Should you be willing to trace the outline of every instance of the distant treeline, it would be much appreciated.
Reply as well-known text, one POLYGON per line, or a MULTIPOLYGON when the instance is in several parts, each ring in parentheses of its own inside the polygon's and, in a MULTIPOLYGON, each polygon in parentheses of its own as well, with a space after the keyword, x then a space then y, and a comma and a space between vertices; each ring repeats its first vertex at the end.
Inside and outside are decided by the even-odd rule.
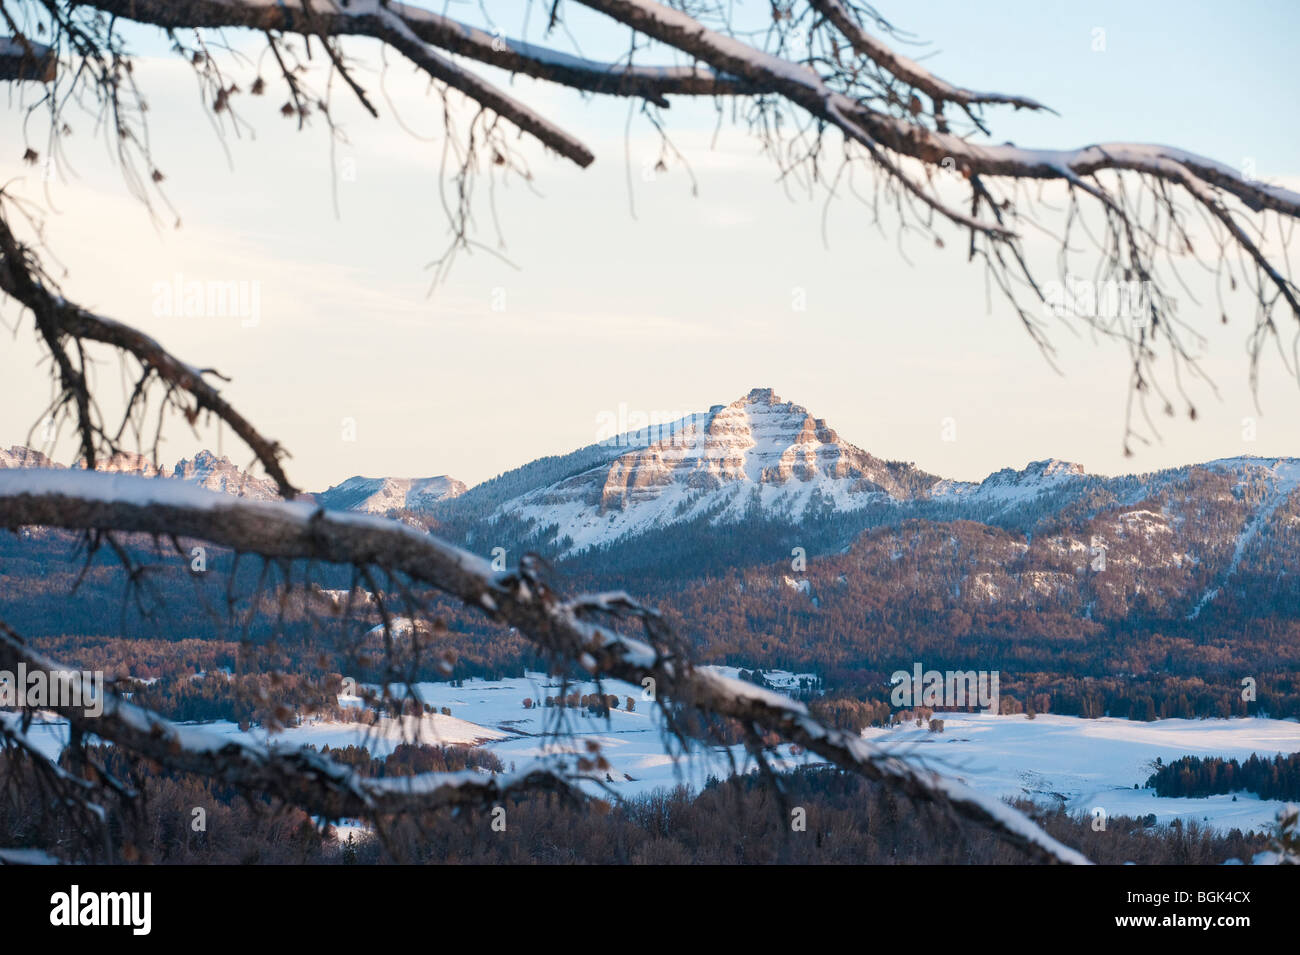
MULTIPOLYGON (((502 800, 510 822, 505 832, 492 829, 493 808, 387 821, 384 840, 363 834, 340 840, 301 811, 261 796, 246 801, 230 788, 191 774, 163 773, 131 760, 114 747, 90 747, 91 759, 119 779, 129 779, 141 796, 130 809, 108 798, 114 859, 165 864, 511 863, 538 864, 905 864, 1012 864, 1026 861, 1022 853, 990 833, 906 800, 858 777, 827 770, 806 770, 782 777, 783 794, 756 775, 711 781, 699 795, 681 787, 633 797, 617 804, 540 794, 502 800), (806 811, 806 830, 792 831, 790 806, 806 811), (205 809, 206 828, 197 832, 192 824, 195 806, 205 809)), ((1205 865, 1250 858, 1270 845, 1264 834, 1217 833, 1195 822, 1156 826, 1151 819, 1110 818, 1105 830, 1095 832, 1088 819, 1021 803, 1054 838, 1076 847, 1097 863, 1180 864, 1205 865)), ((0 800, 0 846, 52 846, 71 860, 101 861, 103 841, 87 838, 59 801, 38 798, 0 800)), ((487 755, 464 747, 400 746, 384 765, 361 747, 328 752, 366 775, 397 775, 456 768, 500 769, 487 755)), ((11 750, 0 750, 0 791, 38 792, 31 761, 11 750)))
POLYGON ((363 776, 374 778, 411 776, 423 773, 442 772, 456 772, 473 769, 499 773, 506 769, 496 753, 481 748, 461 745, 436 745, 402 742, 386 757, 374 757, 366 747, 354 745, 332 748, 326 745, 319 751, 336 762, 348 766, 363 776))
POLYGON ((1146 786, 1155 790, 1158 796, 1197 797, 1242 792, 1252 793, 1263 799, 1280 800, 1300 800, 1300 752, 1287 755, 1276 755, 1270 761, 1253 754, 1242 764, 1235 759, 1184 757, 1159 767, 1147 780, 1146 786))

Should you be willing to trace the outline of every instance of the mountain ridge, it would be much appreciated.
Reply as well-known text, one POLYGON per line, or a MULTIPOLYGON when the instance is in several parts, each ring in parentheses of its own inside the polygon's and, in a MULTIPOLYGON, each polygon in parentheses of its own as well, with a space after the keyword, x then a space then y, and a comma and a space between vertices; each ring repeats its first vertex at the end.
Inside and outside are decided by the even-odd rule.
MULTIPOLYGON (((564 454, 540 457, 471 487, 446 474, 423 478, 353 477, 302 498, 332 509, 381 514, 414 514, 435 522, 444 533, 473 547, 491 537, 494 546, 536 549, 557 558, 599 553, 661 533, 706 536, 709 528, 762 526, 773 532, 809 531, 813 549, 842 548, 867 529, 908 519, 972 520, 1029 533, 1118 504, 1135 505, 1199 470, 1235 474, 1241 484, 1256 478, 1271 483, 1274 508, 1300 485, 1300 458, 1237 456, 1132 475, 1091 475, 1082 465, 1053 456, 1029 462, 1023 469, 1003 468, 977 482, 946 479, 906 462, 881 459, 843 439, 825 420, 767 388, 755 388, 733 401, 663 424, 627 431, 564 454)), ((214 490, 260 500, 278 499, 273 481, 248 474, 226 458, 205 450, 167 469, 138 454, 122 453, 98 465, 101 470, 183 480, 214 490)), ((0 452, 0 467, 60 467, 39 450, 17 446, 0 452)))

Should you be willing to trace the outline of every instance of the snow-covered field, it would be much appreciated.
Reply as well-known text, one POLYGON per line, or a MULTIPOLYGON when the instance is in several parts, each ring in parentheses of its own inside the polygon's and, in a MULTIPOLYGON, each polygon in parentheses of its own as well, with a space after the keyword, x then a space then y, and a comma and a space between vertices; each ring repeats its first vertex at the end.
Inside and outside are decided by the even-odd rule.
MULTIPOLYGON (((1258 718, 1143 722, 1048 715, 1036 717, 946 713, 943 734, 912 726, 865 730, 865 738, 996 796, 1027 796, 1046 805, 1062 804, 1071 813, 1092 813, 1098 806, 1109 816, 1155 814, 1158 822, 1195 819, 1218 828, 1262 829, 1272 822, 1281 803, 1264 801, 1244 793, 1204 798, 1160 798, 1141 788, 1159 758, 1166 763, 1185 755, 1247 758, 1300 751, 1300 722, 1258 718)), ((367 746, 374 755, 387 755, 403 739, 430 743, 479 745, 499 756, 507 768, 566 754, 589 756, 588 743, 595 743, 611 768, 595 774, 590 790, 633 796, 680 784, 701 788, 710 777, 755 769, 741 749, 695 749, 677 760, 663 742, 661 713, 654 702, 643 699, 641 688, 606 680, 600 692, 618 695, 620 705, 605 719, 579 709, 522 707, 526 696, 536 702, 563 692, 559 682, 540 674, 497 681, 469 680, 460 688, 447 683, 424 683, 416 687, 422 701, 450 713, 366 725, 308 720, 273 736, 276 745, 367 746), (633 712, 624 709, 629 695, 636 702, 633 712)), ((63 724, 37 722, 28 734, 53 754, 67 737, 63 724)), ((786 768, 817 763, 818 759, 781 748, 777 765, 786 768)), ((764 675, 779 688, 797 685, 800 675, 770 671, 764 675)), ((204 731, 232 737, 241 735, 236 724, 206 723, 204 731)), ((595 693, 596 685, 572 683, 567 692, 595 693)), ((265 740, 264 731, 254 728, 247 736, 265 740)), ((735 668, 716 668, 735 677, 735 668)))
POLYGON ((1005 797, 1024 795, 1046 805, 1061 804, 1071 813, 1092 813, 1099 806, 1108 816, 1145 816, 1154 812, 1159 823, 1196 820, 1223 830, 1268 828, 1282 804, 1243 793, 1197 798, 1164 798, 1140 788, 1153 771, 1156 757, 1167 763, 1186 755, 1246 759, 1254 752, 1262 758, 1300 751, 1300 722, 1259 718, 1186 720, 1173 719, 1150 722, 1043 715, 1034 718, 973 714, 942 714, 946 726, 941 734, 912 726, 864 731, 867 739, 924 762, 927 767, 964 780, 977 789, 1005 797))
MULTIPOLYGON (((594 716, 584 709, 536 706, 524 710, 523 700, 530 697, 537 705, 550 695, 598 693, 595 683, 571 683, 563 688, 558 680, 535 672, 526 677, 497 681, 469 680, 460 688, 444 683, 421 683, 415 687, 422 701, 440 709, 448 706, 453 716, 496 732, 501 737, 482 744, 509 766, 520 768, 533 760, 568 755, 591 756, 587 743, 595 743, 611 768, 593 776, 620 796, 630 796, 683 784, 701 789, 710 776, 724 777, 736 771, 755 769, 740 746, 732 750, 695 748, 683 759, 675 760, 663 740, 663 720, 657 703, 643 698, 643 688, 612 680, 603 681, 598 692, 618 696, 618 706, 607 718, 594 716), (634 699, 634 710, 626 710, 627 697, 634 699)), ((782 747, 776 764, 787 768, 814 763, 815 759, 791 756, 788 747, 782 747)), ((801 675, 771 671, 765 675, 777 688, 796 685, 801 675)), ((736 677, 739 669, 718 667, 719 672, 736 677)), ((427 742, 451 742, 455 740, 426 737, 427 742)), ((594 784, 590 789, 595 792, 603 788, 594 784)))
MULTIPOLYGON (((675 759, 663 742, 663 721, 656 702, 643 699, 643 688, 612 680, 603 681, 598 692, 619 697, 618 709, 610 712, 608 719, 591 715, 586 709, 536 706, 525 710, 522 702, 526 697, 540 703, 548 696, 597 693, 597 684, 571 682, 564 688, 557 680, 537 673, 499 681, 467 680, 462 688, 443 682, 415 684, 420 700, 440 711, 445 707, 452 713, 380 720, 376 725, 308 719, 269 737, 279 747, 365 745, 374 756, 387 756, 402 741, 442 744, 480 745, 498 755, 508 770, 542 758, 567 758, 571 767, 576 756, 594 758, 587 745, 594 742, 611 767, 594 775, 589 791, 631 796, 683 784, 701 789, 710 776, 724 777, 736 771, 756 769, 741 747, 704 749, 696 745, 684 759, 675 759), (635 700, 633 712, 625 710, 628 696, 635 700)), ((27 734, 46 752, 55 755, 67 741, 66 724, 36 721, 27 734)), ((268 735, 259 726, 244 732, 233 722, 221 721, 202 724, 204 733, 266 741, 268 735)), ((772 765, 788 769, 817 760, 791 757, 789 747, 782 747, 772 765)), ((797 685, 799 675, 772 671, 764 675, 777 687, 797 685)), ((356 697, 339 697, 343 705, 360 705, 356 697)), ((718 667, 719 672, 736 677, 739 669, 718 667)), ((404 695, 407 688, 394 686, 392 693, 404 695)))

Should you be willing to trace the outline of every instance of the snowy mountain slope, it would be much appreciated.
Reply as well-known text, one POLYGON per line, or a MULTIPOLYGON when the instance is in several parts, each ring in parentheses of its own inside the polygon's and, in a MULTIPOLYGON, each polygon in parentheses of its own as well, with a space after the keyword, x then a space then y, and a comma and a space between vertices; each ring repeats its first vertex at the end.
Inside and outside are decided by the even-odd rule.
MULTIPOLYGON (((1142 557, 1157 566, 1195 566, 1199 554, 1218 550, 1229 533, 1239 533, 1256 516, 1266 523, 1271 511, 1256 515, 1253 497, 1224 493, 1214 475, 1232 474, 1247 483, 1277 472, 1275 507, 1295 489, 1286 476, 1300 465, 1295 459, 1237 458, 1144 474, 1109 477, 1087 473, 1081 465, 1051 458, 997 471, 979 483, 940 479, 911 465, 881 460, 845 441, 821 419, 765 389, 755 389, 734 402, 682 420, 672 435, 648 443, 625 440, 592 446, 541 467, 525 466, 478 503, 469 534, 508 544, 512 539, 562 558, 643 544, 649 536, 672 531, 677 551, 689 537, 706 550, 712 529, 730 527, 732 537, 758 525, 790 527, 810 551, 842 548, 864 530, 913 518, 935 521, 970 520, 1028 534, 1074 526, 1072 546, 1087 552, 1093 531, 1109 529, 1113 537, 1126 539, 1159 523, 1130 517, 1114 526, 1119 511, 1141 512, 1145 502, 1162 501, 1177 513, 1176 530, 1161 547, 1144 545, 1142 557), (1106 527, 1090 528, 1092 519, 1108 514, 1106 527)), ((449 504, 451 512, 477 493, 475 489, 449 504)))
POLYGON ((535 528, 557 527, 552 543, 565 554, 705 517, 713 524, 734 523, 754 515, 796 522, 819 513, 855 511, 875 501, 915 499, 939 480, 908 465, 884 461, 840 439, 837 433, 802 407, 778 398, 771 389, 754 389, 734 402, 682 421, 680 429, 640 447, 633 447, 561 480, 502 503, 488 521, 510 519, 535 528))
POLYGON ((1205 591, 1188 616, 1194 620, 1207 605, 1216 598, 1225 584, 1238 570, 1248 547, 1275 514, 1300 486, 1300 461, 1293 459, 1239 458, 1215 460, 1205 465, 1208 469, 1242 475, 1238 487, 1247 484, 1251 479, 1264 482, 1267 488, 1263 499, 1252 516, 1242 527, 1234 541, 1232 558, 1218 583, 1205 591))
POLYGON ((428 513, 436 504, 463 494, 466 489, 465 483, 445 475, 427 478, 379 478, 353 477, 316 495, 317 502, 329 509, 358 511, 368 513, 382 514, 399 509, 428 513))
POLYGON ((632 448, 648 447, 654 441, 672 437, 708 418, 708 413, 689 415, 670 423, 646 427, 618 434, 563 455, 553 455, 537 459, 469 488, 464 494, 445 504, 438 511, 438 517, 463 523, 486 519, 509 502, 595 468, 606 465, 632 448))
POLYGON ((1088 476, 1081 465, 1056 459, 1048 459, 1031 463, 1019 472, 1009 467, 995 472, 979 483, 942 480, 931 489, 930 498, 935 501, 953 501, 969 507, 985 507, 995 511, 1006 511, 1025 504, 1046 493, 1079 487, 1088 476))
MULTIPOLYGON (((442 534, 480 551, 492 547, 536 549, 551 557, 626 560, 652 536, 660 546, 646 550, 644 561, 676 560, 684 573, 709 562, 753 563, 802 545, 807 553, 840 552, 864 531, 913 519, 937 522, 968 520, 1033 537, 1045 533, 1073 552, 1088 553, 1096 535, 1112 547, 1112 559, 1178 572, 1161 586, 1187 594, 1194 587, 1201 607, 1214 600, 1217 587, 1244 568, 1256 587, 1270 548, 1292 556, 1300 553, 1300 459, 1229 458, 1150 473, 1110 477, 1087 473, 1080 465, 1051 458, 997 471, 978 483, 942 479, 906 463, 882 460, 844 440, 823 420, 765 388, 756 388, 729 404, 607 438, 567 454, 542 457, 470 488, 446 475, 428 478, 352 477, 314 496, 326 508, 376 513, 411 512, 434 518, 442 534), (1118 513, 1150 511, 1149 519, 1116 521, 1118 513), (1136 532, 1156 534, 1137 547, 1136 532)), ((121 454, 99 466, 104 470, 184 480, 210 489, 264 500, 277 496, 272 482, 250 476, 228 460, 205 451, 171 469, 156 467, 143 455, 121 454)), ((55 467, 42 452, 18 447, 0 453, 0 467, 55 467)))

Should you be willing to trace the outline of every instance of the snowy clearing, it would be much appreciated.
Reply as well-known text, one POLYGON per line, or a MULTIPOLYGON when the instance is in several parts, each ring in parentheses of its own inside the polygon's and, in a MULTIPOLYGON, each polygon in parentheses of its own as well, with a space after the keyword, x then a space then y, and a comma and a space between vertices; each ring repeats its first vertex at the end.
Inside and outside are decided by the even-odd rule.
MULTIPOLYGON (((1030 798, 1046 806, 1060 805, 1075 815, 1102 808, 1108 816, 1154 816, 1161 825, 1177 818, 1225 829, 1265 829, 1271 824, 1282 804, 1243 793, 1202 798, 1162 798, 1141 787, 1153 770, 1156 757, 1166 763, 1186 755, 1244 758, 1300 751, 1300 723, 1293 720, 1247 719, 1164 720, 1146 723, 1112 718, 1092 719, 1046 714, 1035 717, 947 713, 942 734, 913 726, 866 729, 863 737, 994 796, 1030 798)), ((606 680, 599 691, 619 698, 618 708, 602 718, 580 708, 523 707, 523 699, 597 692, 596 683, 562 683, 537 672, 524 677, 497 681, 467 680, 461 688, 448 683, 420 683, 415 688, 424 703, 450 712, 363 724, 309 720, 270 737, 278 746, 366 746, 375 756, 387 756, 402 740, 436 744, 478 745, 519 768, 536 759, 564 755, 589 755, 587 742, 595 742, 611 768, 592 774, 589 792, 631 797, 682 784, 701 789, 709 779, 756 769, 742 749, 695 746, 678 760, 664 743, 658 704, 644 699, 641 688, 606 680), (627 697, 634 698, 634 711, 626 711, 627 697)), ((27 734, 47 752, 55 754, 67 739, 64 723, 36 721, 27 734)), ((267 740, 266 732, 257 727, 243 734, 234 723, 220 722, 202 725, 204 733, 267 740)), ((820 760, 782 745, 774 764, 783 769, 820 764, 820 760)), ((780 690, 794 687, 807 675, 770 671, 763 675, 780 690)), ((714 667, 721 675, 736 676, 738 668, 714 667)))

